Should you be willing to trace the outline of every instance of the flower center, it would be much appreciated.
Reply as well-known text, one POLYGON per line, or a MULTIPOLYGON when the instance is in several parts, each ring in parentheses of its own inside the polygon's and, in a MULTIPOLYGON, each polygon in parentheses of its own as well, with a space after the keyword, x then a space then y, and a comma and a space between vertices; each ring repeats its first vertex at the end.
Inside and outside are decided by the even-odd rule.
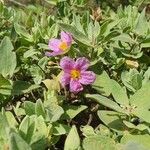
POLYGON ((68 48, 68 46, 66 42, 61 42, 59 46, 59 49, 63 50, 61 51, 66 51, 68 48))
POLYGON ((75 79, 79 79, 80 77, 80 71, 79 71, 75 69, 74 69, 72 70, 71 71, 71 78, 75 79))

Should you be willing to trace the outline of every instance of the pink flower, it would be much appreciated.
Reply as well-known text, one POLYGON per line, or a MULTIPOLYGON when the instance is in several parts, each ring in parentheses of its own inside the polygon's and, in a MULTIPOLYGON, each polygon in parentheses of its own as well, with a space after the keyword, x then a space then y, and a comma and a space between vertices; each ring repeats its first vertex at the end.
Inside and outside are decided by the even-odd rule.
POLYGON ((96 77, 95 73, 91 71, 87 71, 88 68, 90 63, 89 63, 88 59, 87 59, 84 57, 79 58, 75 61, 72 59, 68 57, 61 58, 60 65, 63 70, 63 74, 61 80, 61 84, 64 86, 69 85, 70 91, 74 93, 77 93, 83 90, 83 85, 87 85, 91 84, 95 81, 96 77))
POLYGON ((67 52, 68 52, 69 49, 72 43, 72 37, 70 33, 64 32, 62 30, 61 35, 61 39, 54 39, 54 38, 49 41, 49 45, 48 45, 50 50, 52 50, 52 52, 46 52, 46 55, 49 56, 54 56, 61 55, 67 52))

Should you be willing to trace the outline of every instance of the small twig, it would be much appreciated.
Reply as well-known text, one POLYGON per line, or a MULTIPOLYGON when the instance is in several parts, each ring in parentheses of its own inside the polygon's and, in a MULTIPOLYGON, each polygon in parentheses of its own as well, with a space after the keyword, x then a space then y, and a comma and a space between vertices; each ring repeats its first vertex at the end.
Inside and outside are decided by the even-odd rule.
POLYGON ((37 99, 34 95, 34 94, 31 90, 31 94, 34 100, 36 101, 37 99))
POLYGON ((99 104, 96 104, 91 110, 92 112, 96 112, 98 110, 99 106, 99 104))
POLYGON ((89 118, 87 124, 88 125, 90 125, 92 121, 93 117, 92 114, 89 114, 89 118))
POLYGON ((26 5, 20 3, 14 0, 7 0, 10 2, 16 4, 14 5, 18 5, 22 7, 26 7, 26 5))
POLYGON ((66 99, 68 96, 68 95, 66 87, 64 87, 64 92, 66 99))

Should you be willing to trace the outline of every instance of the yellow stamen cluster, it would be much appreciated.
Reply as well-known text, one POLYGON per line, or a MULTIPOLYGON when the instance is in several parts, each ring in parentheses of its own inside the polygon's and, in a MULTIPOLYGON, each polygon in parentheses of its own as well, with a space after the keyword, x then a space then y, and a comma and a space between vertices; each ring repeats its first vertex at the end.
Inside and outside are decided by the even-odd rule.
POLYGON ((75 79, 79 79, 80 77, 80 71, 75 69, 71 70, 71 78, 75 79))
POLYGON ((59 46, 59 49, 63 50, 61 51, 66 51, 68 48, 68 46, 66 42, 61 42, 59 46))

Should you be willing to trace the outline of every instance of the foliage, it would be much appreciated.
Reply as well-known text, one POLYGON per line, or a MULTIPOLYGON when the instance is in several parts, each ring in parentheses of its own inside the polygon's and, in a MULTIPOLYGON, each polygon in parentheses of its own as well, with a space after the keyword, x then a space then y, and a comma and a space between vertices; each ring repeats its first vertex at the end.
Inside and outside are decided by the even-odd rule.
POLYGON ((120 0, 104 1, 78 0, 46 0, 44 1, 34 1, 29 4, 17 2, 8 3, 4 1, 0 1, 0 87, 0 149, 21 150, 37 150, 54 149, 77 150, 97 150, 101 149, 110 150, 146 150, 150 149, 149 139, 150 137, 150 70, 150 14, 148 1, 126 1, 121 4, 120 0), (62 70, 59 64, 62 57, 67 56, 76 60, 80 57, 86 57, 90 62, 89 70, 93 71, 96 75, 96 81, 91 85, 84 85, 84 91, 77 93, 71 93, 66 86, 65 89, 61 83, 62 70), (60 31, 69 32, 73 38, 73 42, 68 52, 63 55, 54 57, 49 57, 45 56, 45 52, 49 51, 48 43, 50 39, 60 37, 60 31))

